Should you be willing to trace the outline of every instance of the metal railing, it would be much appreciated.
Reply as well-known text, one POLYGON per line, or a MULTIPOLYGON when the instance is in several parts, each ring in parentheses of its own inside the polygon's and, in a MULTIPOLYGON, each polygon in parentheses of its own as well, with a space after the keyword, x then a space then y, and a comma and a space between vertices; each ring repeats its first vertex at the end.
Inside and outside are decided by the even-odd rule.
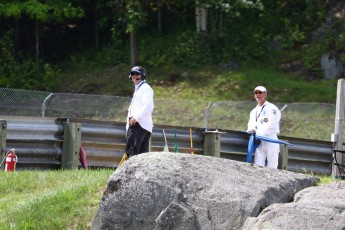
MULTIPOLYGON (((291 171, 307 173, 314 173, 318 174, 331 175, 332 159, 332 148, 333 144, 332 142, 313 140, 309 139, 285 137, 286 136, 279 136, 279 140, 280 139, 288 142, 293 145, 288 147, 288 166, 287 170, 291 171)), ((224 158, 240 161, 245 161, 248 143, 248 135, 243 132, 233 131, 229 130, 225 130, 225 132, 221 137, 221 157, 224 158)))
MULTIPOLYGON (((64 117, 79 119, 87 119, 105 121, 125 122, 128 108, 130 101, 130 97, 123 97, 107 95, 80 94, 74 93, 56 93, 16 89, 0 88, 0 115, 9 116, 64 117)), ((256 103, 254 100, 250 101, 222 101, 182 100, 162 99, 154 98, 155 107, 153 113, 153 123, 157 125, 187 127, 197 127, 207 129, 214 129, 241 130, 246 129, 250 111, 255 107, 256 103)), ((278 108, 282 109, 281 128, 281 135, 293 137, 297 137, 321 140, 329 140, 331 134, 334 130, 335 105, 331 104, 317 103, 278 103, 274 102, 278 108), (308 132, 305 130, 308 126, 308 132)))
POLYGON ((10 149, 14 149, 19 159, 17 165, 19 169, 37 170, 52 169, 60 169, 60 161, 62 153, 63 137, 63 123, 67 119, 55 118, 20 117, 3 117, 2 115, 1 119, 6 121, 7 125, 6 147, 3 149, 7 153, 10 149))
MULTIPOLYGON (((35 169, 40 170, 61 168, 61 156, 63 151, 64 125, 66 120, 71 123, 77 123, 81 124, 81 142, 86 152, 89 167, 93 168, 116 167, 124 153, 126 143, 125 138, 125 123, 104 121, 76 119, 54 118, 20 117, 2 117, 0 118, 7 121, 7 126, 6 151, 15 147, 18 157, 17 170, 35 169)), ((332 162, 332 142, 280 136, 279 138, 293 144, 288 150, 288 170, 298 172, 303 172, 330 175, 332 162)), ((165 143, 163 133, 163 129, 165 131, 170 152, 174 152, 176 145, 179 153, 190 153, 190 128, 158 125, 154 127, 151 140, 151 151, 163 151, 165 143)), ((221 130, 220 139, 221 146, 220 151, 220 157, 240 161, 245 161, 248 142, 248 135, 244 132, 228 130, 221 130)), ((192 140, 194 153, 199 154, 203 154, 204 148, 204 129, 196 128, 192 128, 192 140)))

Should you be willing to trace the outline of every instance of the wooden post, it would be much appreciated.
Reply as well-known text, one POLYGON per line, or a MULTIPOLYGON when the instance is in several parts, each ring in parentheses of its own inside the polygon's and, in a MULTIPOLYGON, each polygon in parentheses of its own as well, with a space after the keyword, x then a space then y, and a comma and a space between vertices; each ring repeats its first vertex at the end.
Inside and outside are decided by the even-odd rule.
MULTIPOLYGON (((338 80, 337 89, 336 108, 335 121, 334 140, 335 138, 334 148, 337 150, 343 150, 343 131, 344 121, 345 89, 345 81, 344 79, 340 79, 338 80)), ((338 152, 335 152, 333 157, 337 159, 332 159, 333 163, 332 164, 332 177, 339 177, 340 173, 336 165, 334 165, 335 161, 340 162, 338 163, 343 162, 342 159, 342 154, 338 152)))
POLYGON ((220 157, 220 148, 221 136, 220 138, 221 131, 220 133, 217 129, 216 131, 205 131, 204 134, 204 151, 203 155, 218 157, 220 157))
POLYGON ((79 164, 79 154, 81 142, 81 124, 79 123, 65 123, 64 126, 64 136, 62 153, 61 162, 61 169, 77 169, 79 164))
POLYGON ((279 159, 278 165, 278 169, 287 170, 288 168, 288 146, 284 144, 285 145, 281 144, 280 146, 279 159))
MULTIPOLYGON (((7 121, 5 120, 0 120, 0 158, 1 156, 0 161, 1 163, 4 159, 6 154, 5 148, 6 148, 7 128, 7 121)), ((3 163, 0 170, 4 170, 4 161, 3 163)))

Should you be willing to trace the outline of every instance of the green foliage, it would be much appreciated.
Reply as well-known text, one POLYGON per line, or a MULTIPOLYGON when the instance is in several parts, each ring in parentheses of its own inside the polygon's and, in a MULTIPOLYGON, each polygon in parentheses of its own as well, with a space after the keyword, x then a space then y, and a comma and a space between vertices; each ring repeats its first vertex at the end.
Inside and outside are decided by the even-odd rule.
POLYGON ((63 21, 63 19, 70 18, 81 17, 84 15, 84 11, 79 7, 73 7, 71 3, 68 1, 59 0, 61 1, 50 0, 42 2, 40 1, 30 1, 32 0, 20 1, 17 0, 3 3, 1 8, 0 6, 0 15, 6 18, 13 17, 19 19, 24 15, 28 15, 32 19, 37 19, 40 21, 45 22, 51 20, 59 21, 63 21))
POLYGON ((138 29, 141 25, 145 24, 147 17, 147 15, 145 11, 143 11, 143 7, 141 2, 137 0, 134 0, 130 1, 126 1, 125 4, 126 11, 127 27, 126 32, 129 33, 134 31, 138 29))
POLYGON ((93 49, 93 48, 85 50, 82 52, 72 54, 66 62, 63 68, 67 68, 72 71, 78 71, 87 72, 93 69, 98 68, 102 68, 114 65, 114 64, 126 62, 128 59, 127 55, 128 48, 120 43, 116 45, 111 45, 103 47, 99 50, 93 49))
POLYGON ((167 35, 169 36, 161 36, 163 37, 158 36, 156 37, 150 38, 146 36, 139 40, 139 54, 138 63, 140 63, 151 66, 152 67, 157 67, 162 66, 169 62, 173 59, 171 52, 169 52, 170 47, 172 47, 176 42, 174 37, 167 35))
POLYGON ((323 43, 317 43, 319 44, 311 45, 307 45, 303 47, 303 50, 305 50, 305 52, 303 56, 303 64, 308 71, 314 76, 319 76, 320 79, 321 77, 320 60, 323 53, 327 51, 327 44, 323 43))
POLYGON ((339 53, 342 60, 344 61, 342 52, 345 46, 345 29, 344 25, 345 19, 338 18, 329 28, 325 28, 317 33, 316 32, 314 40, 318 41, 307 45, 304 45, 303 49, 304 53, 303 58, 303 63, 307 70, 312 73, 313 76, 321 77, 320 60, 322 55, 326 53, 331 52, 339 53))
POLYGON ((304 32, 300 30, 300 28, 298 24, 291 25, 291 23, 288 19, 284 20, 285 30, 288 35, 289 33, 289 36, 287 36, 281 37, 283 42, 283 47, 289 49, 293 48, 296 44, 302 44, 306 41, 306 37, 304 32))
POLYGON ((2 54, 0 57, 0 87, 9 88, 17 88, 37 90, 51 90, 55 88, 58 82, 56 79, 56 74, 58 73, 51 65, 47 64, 40 64, 38 70, 35 62, 29 58, 24 58, 17 60, 13 51, 13 45, 9 38, 10 33, 8 33, 7 36, 3 36, 0 40, 0 49, 2 50, 2 54))
POLYGON ((321 182, 317 183, 318 187, 320 185, 334 183, 334 182, 337 183, 341 182, 342 180, 339 178, 340 179, 332 177, 325 175, 315 175, 311 174, 311 176, 315 176, 319 177, 320 181, 321 182))
POLYGON ((183 66, 192 67, 198 67, 210 62, 210 58, 212 58, 210 54, 210 48, 203 38, 203 35, 198 33, 188 30, 183 33, 176 38, 176 44, 173 48, 169 49, 169 53, 172 55, 172 59, 175 63, 183 66))
POLYGON ((311 35, 324 21, 332 1, 307 1, 303 0, 289 1, 262 0, 258 1, 219 0, 205 1, 180 0, 168 1, 111 1, 49 0, 45 1, 16 0, 1 2, 0 15, 4 20, 0 32, 1 40, 7 44, 2 61, 0 73, 3 78, 0 83, 2 86, 34 89, 53 89, 60 79, 52 76, 59 73, 58 68, 45 62, 59 63, 61 59, 70 65, 61 65, 63 70, 72 66, 71 71, 79 71, 80 77, 75 72, 75 81, 79 82, 78 78, 84 79, 90 75, 90 70, 97 69, 95 75, 99 77, 102 68, 110 68, 130 62, 130 48, 128 32, 136 32, 138 44, 138 62, 148 67, 158 68, 164 65, 170 65, 180 69, 190 68, 194 69, 206 66, 216 66, 237 63, 241 66, 251 66, 260 61, 262 66, 278 65, 281 60, 296 61, 295 57, 301 60, 313 78, 321 78, 321 71, 319 61, 323 52, 333 50, 341 52, 345 44, 344 22, 341 18, 314 43, 308 40, 311 35), (205 7, 208 11, 208 32, 195 33, 195 5, 205 7), (34 66, 35 41, 40 41, 41 55, 40 66, 34 66), (31 33, 34 21, 26 19, 38 19, 43 27, 36 27, 40 39, 36 40, 35 33, 31 33), (3 35, 10 28, 16 27, 17 34, 3 35), (162 31, 156 30, 159 21, 162 26, 162 31), (97 50, 90 46, 95 44, 97 40, 97 50), (76 50, 80 52, 76 54, 70 54, 76 50))

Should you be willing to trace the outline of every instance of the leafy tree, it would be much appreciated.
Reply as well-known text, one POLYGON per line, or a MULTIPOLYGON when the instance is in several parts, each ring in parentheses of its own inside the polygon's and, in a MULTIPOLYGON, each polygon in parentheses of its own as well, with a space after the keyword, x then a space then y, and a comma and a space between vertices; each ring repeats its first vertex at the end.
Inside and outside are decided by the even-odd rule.
POLYGON ((130 34, 130 46, 131 66, 136 65, 138 61, 138 53, 137 34, 140 29, 148 24, 155 13, 157 17, 158 26, 157 27, 160 34, 162 29, 161 22, 161 9, 165 8, 169 11, 175 11, 175 13, 180 13, 178 9, 183 8, 193 1, 189 0, 161 0, 163 1, 153 0, 116 0, 114 1, 110 1, 110 4, 108 3, 116 12, 118 17, 117 20, 125 23, 125 33, 130 34))
MULTIPOLYGON (((16 38, 15 41, 20 41, 20 31, 26 28, 30 22, 34 22, 34 31, 30 31, 35 38, 34 52, 35 56, 28 59, 24 53, 19 52, 19 43, 15 43, 16 49, 9 37, 9 33, 13 33, 12 30, 8 30, 5 36, 4 34, 1 41, 1 48, 7 51, 3 53, 0 69, 0 73, 2 78, 1 85, 7 87, 14 87, 30 89, 51 89, 56 82, 53 69, 51 66, 40 61, 40 39, 42 32, 40 29, 40 25, 48 25, 47 28, 54 23, 63 23, 70 18, 81 17, 84 15, 82 9, 78 7, 74 7, 70 1, 64 0, 57 1, 51 0, 40 1, 38 0, 10 0, 12 1, 0 0, 0 17, 14 24, 16 38), (12 51, 17 51, 16 53, 12 51)), ((25 46, 32 47, 31 44, 25 46)))
POLYGON ((28 18, 35 21, 35 51, 36 67, 38 68, 40 47, 39 34, 39 27, 40 23, 53 23, 51 22, 61 23, 70 18, 81 17, 85 14, 82 9, 78 7, 74 7, 70 1, 66 0, 58 0, 60 1, 50 0, 41 1, 37 0, 13 0, 9 1, 3 0, 0 3, 0 16, 4 18, 12 18, 18 21, 24 18, 28 18))

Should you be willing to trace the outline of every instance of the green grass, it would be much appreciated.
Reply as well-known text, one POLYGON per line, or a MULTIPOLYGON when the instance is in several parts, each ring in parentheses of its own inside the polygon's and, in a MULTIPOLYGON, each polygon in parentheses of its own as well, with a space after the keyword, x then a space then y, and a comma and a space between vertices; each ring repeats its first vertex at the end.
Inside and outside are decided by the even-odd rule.
MULTIPOLYGON (((156 99, 196 100, 215 101, 253 101, 252 90, 258 85, 264 85, 268 90, 268 99, 275 103, 307 102, 330 103, 335 103, 336 99, 337 80, 305 80, 303 75, 292 74, 280 72, 273 67, 268 68, 264 66, 260 67, 252 66, 244 66, 238 69, 234 70, 225 69, 218 66, 204 66, 201 68, 184 68, 167 64, 163 66, 155 67, 145 67, 148 73, 148 82, 152 87, 154 91, 156 99)), ((65 72, 58 77, 63 80, 57 91, 124 96, 130 96, 132 93, 132 82, 128 80, 129 65, 121 64, 116 66, 97 68, 80 67, 71 72, 65 72)))
MULTIPOLYGON (((0 229, 23 230, 43 230, 57 229, 62 230, 66 229, 83 230, 90 229, 94 217, 97 211, 98 206, 106 187, 107 181, 114 171, 106 168, 102 170, 88 170, 52 171, 32 171, 0 172, 0 185, 0 229)), ((330 183, 337 180, 324 175, 319 177, 320 181, 319 185, 330 183)))
POLYGON ((182 73, 175 73, 176 77, 175 82, 169 81, 169 76, 167 80, 155 80, 156 75, 150 79, 153 83, 153 88, 155 92, 155 97, 161 99, 165 98, 175 99, 196 100, 219 101, 253 101, 252 90, 258 85, 264 85, 268 90, 268 99, 275 103, 308 102, 331 103, 335 103, 336 95, 336 80, 317 80, 307 81, 303 80, 303 76, 299 76, 290 74, 282 73, 273 69, 268 69, 252 68, 248 69, 244 68, 233 71, 225 70, 216 72, 205 68, 206 69, 192 70, 182 73))
POLYGON ((1 172, 0 179, 1 186, 0 187, 0 229, 24 229, 28 230, 51 229, 89 229, 98 207, 98 205, 106 185, 107 180, 113 171, 111 170, 75 170, 71 171, 18 171, 14 173, 1 172))

